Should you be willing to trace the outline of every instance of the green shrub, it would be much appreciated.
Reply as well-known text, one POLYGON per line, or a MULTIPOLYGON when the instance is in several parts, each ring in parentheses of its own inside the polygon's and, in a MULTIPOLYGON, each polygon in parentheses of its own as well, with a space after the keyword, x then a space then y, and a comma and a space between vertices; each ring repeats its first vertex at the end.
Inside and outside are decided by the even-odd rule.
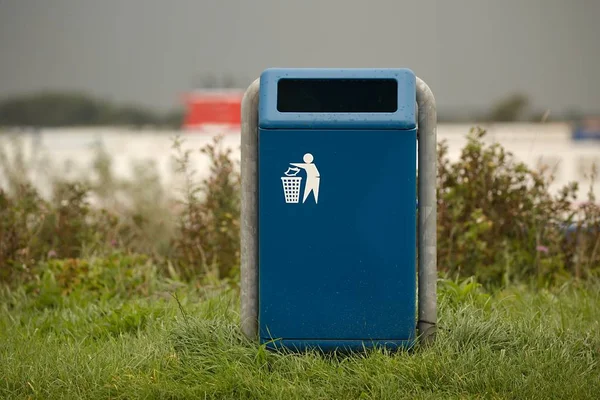
POLYGON ((138 253, 149 254, 157 258, 167 256, 170 250, 170 244, 176 228, 172 207, 173 200, 160 180, 160 175, 154 162, 148 160, 136 162, 132 165, 134 180, 123 179, 116 176, 112 169, 112 158, 103 147, 97 146, 91 175, 84 175, 78 180, 86 182, 97 209, 103 210, 105 219, 111 222, 112 228, 105 242, 110 243, 115 247, 138 253))
POLYGON ((33 278, 31 269, 39 263, 51 259, 76 259, 91 256, 106 256, 118 249, 126 253, 145 254, 166 271, 170 268, 185 280, 209 275, 213 278, 235 280, 239 272, 240 236, 240 173, 231 156, 231 151, 220 148, 221 136, 199 151, 210 159, 210 170, 207 178, 197 184, 189 164, 189 151, 182 153, 180 140, 174 141, 178 171, 186 177, 183 200, 179 202, 164 189, 154 165, 148 162, 134 164, 135 181, 120 179, 112 173, 112 159, 101 147, 97 147, 92 173, 72 180, 61 179, 59 174, 45 173, 46 179, 51 182, 51 194, 44 198, 29 179, 29 169, 35 168, 24 156, 22 151, 15 142, 15 156, 11 161, 5 153, 0 152, 0 173, 6 180, 5 189, 0 188, 0 280, 9 281, 33 278))
MULTIPOLYGON (((221 147, 221 137, 199 150, 211 162, 207 177, 198 183, 189 162, 191 151, 182 151, 182 140, 176 139, 173 146, 177 170, 184 178, 183 196, 180 202, 163 187, 153 163, 135 165, 135 181, 119 179, 112 172, 110 155, 98 148, 92 174, 69 180, 49 176, 52 192, 44 198, 27 177, 31 164, 18 150, 11 161, 0 148, 0 174, 8 181, 0 191, 0 280, 7 282, 35 280, 40 275, 39 265, 54 271, 54 260, 98 258, 109 259, 115 252, 144 255, 164 273, 203 283, 224 280, 235 286, 239 278, 240 236, 240 172, 229 151, 221 147)), ((452 278, 472 276, 486 287, 525 282, 540 286, 559 284, 565 280, 590 278, 600 274, 600 210, 590 189, 587 203, 576 205, 578 187, 574 184, 566 186, 557 196, 548 191, 552 180, 545 171, 535 171, 518 162, 498 144, 485 145, 485 130, 473 129, 458 161, 449 162, 447 144, 440 142, 438 156, 438 264, 440 272, 452 278)))
POLYGON ((115 298, 146 297, 156 292, 160 286, 168 284, 157 267, 147 255, 130 255, 116 252, 106 257, 94 257, 87 259, 72 258, 62 259, 52 259, 38 263, 32 269, 32 278, 28 279, 22 286, 35 307, 40 308, 59 306, 68 298, 101 300, 115 298))
POLYGON ((120 227, 118 219, 109 211, 92 206, 90 188, 86 180, 66 180, 53 177, 45 165, 37 165, 30 159, 26 160, 18 141, 13 141, 14 155, 11 160, 4 150, 0 151, 0 176, 4 177, 5 187, 0 189, 0 280, 8 281, 30 275, 32 266, 49 258, 78 258, 90 253, 112 251, 112 246, 108 239, 119 234, 120 227), (36 168, 45 169, 39 174, 50 182, 51 191, 48 196, 43 196, 30 180, 30 170, 36 168))
POLYGON ((219 147, 222 137, 215 137, 212 143, 204 147, 201 152, 210 158, 210 175, 198 185, 193 178, 195 171, 189 169, 189 151, 182 152, 181 141, 175 140, 173 147, 177 152, 176 158, 178 169, 185 177, 184 199, 180 204, 177 232, 173 242, 174 250, 172 258, 180 270, 188 277, 202 273, 215 275, 219 278, 235 278, 239 272, 240 238, 241 176, 232 158, 230 149, 223 150, 219 147))
POLYGON ((53 195, 50 200, 43 199, 30 184, 25 184, 11 195, 0 188, 0 279, 10 280, 19 275, 27 275, 31 273, 31 268, 39 262, 52 258, 76 258, 95 253, 107 253, 114 247, 115 242, 110 243, 111 237, 121 237, 126 230, 119 225, 119 219, 106 210, 99 210, 91 206, 88 199, 89 191, 84 185, 72 182, 55 182, 53 195))
POLYGON ((443 142, 439 144, 438 157, 438 269, 453 276, 476 276, 479 281, 487 285, 500 285, 518 281, 535 281, 541 285, 557 283, 572 277, 585 278, 600 272, 600 207, 595 204, 592 195, 589 203, 578 207, 574 205, 578 188, 575 183, 565 187, 555 196, 548 191, 553 178, 544 171, 535 171, 514 160, 511 154, 496 143, 486 146, 483 140, 486 133, 483 129, 473 129, 469 134, 467 144, 463 149, 459 160, 453 164, 447 157, 448 146, 443 142), (577 230, 571 235, 566 235, 566 228, 575 225, 577 230))

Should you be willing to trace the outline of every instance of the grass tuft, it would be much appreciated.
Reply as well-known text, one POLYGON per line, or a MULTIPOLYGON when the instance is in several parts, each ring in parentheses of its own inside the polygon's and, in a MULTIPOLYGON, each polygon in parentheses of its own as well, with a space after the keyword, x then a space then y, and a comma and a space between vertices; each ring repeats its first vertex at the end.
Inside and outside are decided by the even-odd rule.
POLYGON ((336 354, 272 352, 245 337, 240 330, 237 291, 228 289, 209 291, 191 286, 177 289, 177 295, 144 298, 140 296, 105 298, 95 301, 88 297, 68 296, 61 304, 47 308, 31 307, 23 292, 4 291, 0 328, 0 398, 149 398, 324 399, 505 398, 552 399, 595 398, 600 390, 600 292, 598 284, 570 284, 556 290, 528 291, 513 287, 493 294, 484 303, 476 296, 460 296, 450 290, 440 290, 440 328, 434 346, 395 353, 380 349, 352 355, 336 354))

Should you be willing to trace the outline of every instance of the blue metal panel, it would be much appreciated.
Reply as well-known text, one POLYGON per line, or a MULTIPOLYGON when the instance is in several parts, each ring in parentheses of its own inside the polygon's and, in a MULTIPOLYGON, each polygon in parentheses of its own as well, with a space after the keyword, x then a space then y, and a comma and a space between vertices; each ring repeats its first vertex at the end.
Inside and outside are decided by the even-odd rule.
POLYGON ((414 129, 416 125, 416 75, 409 69, 404 68, 396 69, 339 69, 327 68, 323 69, 311 68, 300 69, 284 68, 272 68, 264 71, 260 78, 259 119, 259 127, 265 129, 282 128, 329 129, 414 129), (396 79, 398 87, 397 111, 385 113, 328 113, 306 112, 279 112, 277 108, 277 86, 280 79, 295 79, 396 79))
POLYGON ((415 324, 416 270, 415 263, 416 241, 416 130, 374 130, 260 129, 258 146, 259 170, 259 208, 258 212, 259 250, 259 326, 261 342, 279 338, 291 345, 316 345, 323 348, 345 344, 351 347, 361 347, 363 342, 400 344, 409 342, 414 338, 415 324), (306 180, 310 169, 319 176, 318 199, 311 193, 303 203, 306 180), (287 203, 282 177, 287 178, 286 171, 300 181, 299 187, 287 185, 287 200, 295 201, 295 190, 299 188, 297 202, 287 203))
POLYGON ((404 349, 409 349, 413 347, 415 343, 415 338, 408 340, 379 340, 375 341, 367 340, 279 340, 265 341, 267 348, 274 350, 286 349, 288 350, 302 352, 309 350, 313 350, 330 351, 334 350, 339 352, 360 350, 364 349, 383 348, 392 351, 404 349))

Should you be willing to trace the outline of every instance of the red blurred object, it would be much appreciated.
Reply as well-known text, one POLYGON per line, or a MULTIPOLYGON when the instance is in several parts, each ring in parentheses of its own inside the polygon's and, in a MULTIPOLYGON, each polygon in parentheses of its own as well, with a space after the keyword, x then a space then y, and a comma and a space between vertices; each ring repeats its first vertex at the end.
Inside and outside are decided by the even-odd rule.
POLYGON ((186 106, 186 112, 183 123, 183 129, 188 130, 198 130, 202 131, 218 129, 225 130, 235 130, 239 132, 241 121, 241 103, 244 91, 238 90, 217 89, 213 90, 203 90, 195 91, 186 95, 184 99, 186 106))

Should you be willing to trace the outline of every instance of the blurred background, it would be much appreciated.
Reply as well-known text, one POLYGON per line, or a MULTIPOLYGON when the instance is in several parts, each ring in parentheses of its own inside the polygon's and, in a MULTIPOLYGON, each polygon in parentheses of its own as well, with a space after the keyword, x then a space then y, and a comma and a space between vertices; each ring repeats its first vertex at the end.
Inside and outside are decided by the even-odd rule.
MULTIPOLYGON (((239 157, 239 106, 244 89, 267 67, 408 67, 428 83, 436 97, 439 116, 439 139, 449 142, 449 157, 457 160, 469 129, 477 124, 488 130, 487 140, 498 141, 531 167, 547 165, 555 172, 554 191, 571 180, 585 184, 591 165, 600 161, 600 48, 599 1, 529 0, 385 1, 327 0, 284 1, 116 0, 0 0, 0 141, 18 135, 26 158, 44 153, 67 172, 80 171, 93 161, 92 153, 99 143, 112 158, 115 174, 132 176, 132 160, 147 159, 156 164, 161 178, 169 183, 173 177, 170 144, 174 135, 184 135, 188 148, 197 148, 209 142, 215 134, 226 134, 223 142, 239 157)), ((207 170, 207 161, 197 154, 191 157, 200 174, 207 170)), ((46 181, 31 172, 33 180, 43 188, 46 181)), ((5 152, 10 155, 13 147, 5 145, 5 152)))

